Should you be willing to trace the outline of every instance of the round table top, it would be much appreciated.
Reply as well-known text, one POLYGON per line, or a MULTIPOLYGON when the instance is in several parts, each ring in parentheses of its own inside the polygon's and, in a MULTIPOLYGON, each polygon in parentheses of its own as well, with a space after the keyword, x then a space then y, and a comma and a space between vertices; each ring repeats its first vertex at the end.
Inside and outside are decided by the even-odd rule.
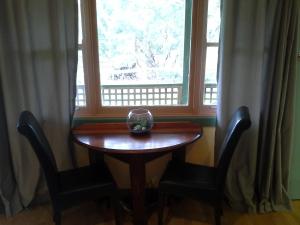
POLYGON ((86 124, 73 128, 73 135, 75 142, 88 148, 106 153, 115 154, 141 154, 172 151, 191 143, 201 137, 202 133, 202 127, 196 124, 189 122, 159 122, 155 123, 150 133, 144 134, 131 134, 128 129, 126 123, 102 123, 86 124))

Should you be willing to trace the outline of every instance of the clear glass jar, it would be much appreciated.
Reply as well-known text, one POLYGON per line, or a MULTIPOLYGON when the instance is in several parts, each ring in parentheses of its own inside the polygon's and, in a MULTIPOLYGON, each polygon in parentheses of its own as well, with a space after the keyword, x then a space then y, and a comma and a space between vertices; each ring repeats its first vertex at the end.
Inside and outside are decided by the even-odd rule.
POLYGON ((130 110, 130 111, 127 118, 127 125, 130 132, 136 134, 141 134, 148 133, 151 129, 153 126, 153 117, 150 111, 146 109, 142 108, 137 108, 139 109, 134 109, 130 110))

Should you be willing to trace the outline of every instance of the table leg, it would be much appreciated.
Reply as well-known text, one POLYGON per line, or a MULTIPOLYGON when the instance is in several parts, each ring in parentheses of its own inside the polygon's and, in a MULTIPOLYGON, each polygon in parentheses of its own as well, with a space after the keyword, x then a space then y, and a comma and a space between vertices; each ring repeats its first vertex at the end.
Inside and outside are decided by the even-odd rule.
POLYGON ((104 154, 101 152, 95 151, 91 149, 89 149, 89 160, 90 164, 103 163, 104 163, 104 154))
POLYGON ((146 225, 147 223, 146 219, 145 204, 145 162, 143 158, 142 158, 135 157, 130 159, 130 167, 131 189, 132 200, 133 210, 133 224, 136 225, 146 225))
POLYGON ((172 153, 172 160, 180 162, 185 162, 186 153, 185 148, 185 146, 182 147, 176 151, 172 153))

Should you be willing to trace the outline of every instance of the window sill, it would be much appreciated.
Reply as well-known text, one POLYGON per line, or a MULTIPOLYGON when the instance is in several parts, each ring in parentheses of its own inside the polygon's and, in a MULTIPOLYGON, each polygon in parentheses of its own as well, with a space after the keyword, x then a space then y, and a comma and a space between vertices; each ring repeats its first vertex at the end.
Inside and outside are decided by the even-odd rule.
MULTIPOLYGON (((168 117, 170 118, 164 117, 154 117, 154 121, 159 122, 163 122, 182 121, 190 121, 199 124, 204 127, 214 127, 216 123, 216 117, 214 116, 207 116, 203 117, 197 116, 179 116, 177 117, 168 117)), ((90 117, 74 117, 73 122, 73 126, 78 126, 82 124, 88 123, 92 123, 111 122, 125 122, 127 118, 118 118, 114 117, 110 118, 90 117)))

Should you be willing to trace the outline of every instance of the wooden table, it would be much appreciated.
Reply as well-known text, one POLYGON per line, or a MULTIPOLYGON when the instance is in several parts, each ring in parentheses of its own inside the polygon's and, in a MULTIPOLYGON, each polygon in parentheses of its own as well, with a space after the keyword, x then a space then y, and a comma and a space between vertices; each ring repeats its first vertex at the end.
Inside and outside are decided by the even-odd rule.
POLYGON ((136 225, 142 225, 147 224, 145 212, 145 204, 144 200, 145 192, 145 163, 167 153, 173 152, 173 159, 179 160, 184 160, 185 153, 184 150, 186 145, 191 143, 201 137, 202 133, 202 128, 198 125, 188 122, 162 122, 160 123, 155 123, 150 133, 143 135, 138 135, 130 134, 125 123, 98 123, 81 125, 73 129, 73 134, 74 138, 77 143, 95 151, 110 155, 123 161, 129 164, 130 171, 131 189, 133 212, 133 223, 136 225))

